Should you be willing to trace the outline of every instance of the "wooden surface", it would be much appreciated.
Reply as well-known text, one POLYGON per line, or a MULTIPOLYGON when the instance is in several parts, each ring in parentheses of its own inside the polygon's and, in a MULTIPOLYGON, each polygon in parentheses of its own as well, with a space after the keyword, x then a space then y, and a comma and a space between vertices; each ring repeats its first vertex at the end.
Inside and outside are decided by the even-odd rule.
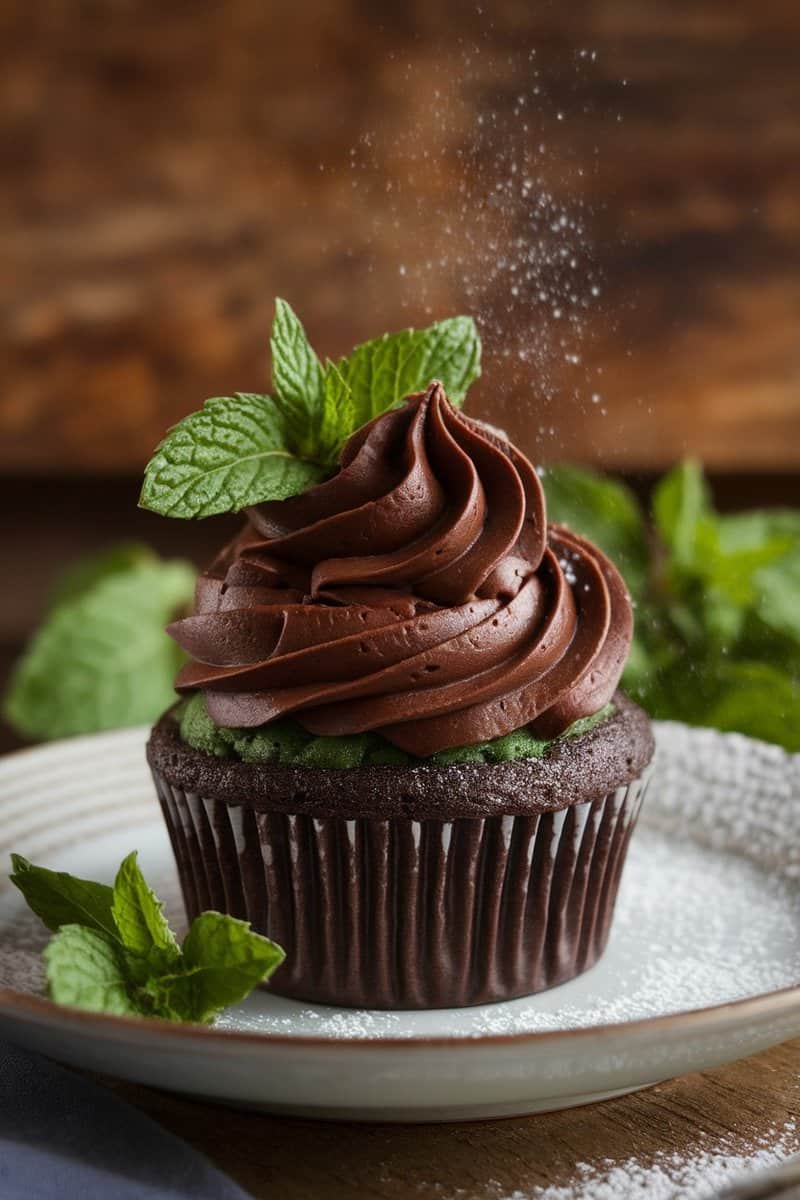
POLYGON ((740 1063, 662 1084, 645 1092, 577 1110, 483 1123, 431 1126, 400 1126, 312 1122, 233 1112, 129 1085, 114 1084, 114 1089, 203 1152, 260 1200, 461 1200, 523 1200, 560 1188, 553 1200, 583 1200, 584 1195, 607 1200, 644 1200, 657 1192, 642 1189, 641 1172, 660 1172, 675 1181, 675 1193, 666 1193, 662 1176, 657 1195, 695 1200, 701 1180, 724 1177, 726 1159, 732 1176, 743 1170, 742 1159, 779 1145, 784 1155, 800 1151, 800 1042, 793 1042, 740 1063), (695 1183, 679 1191, 680 1181, 693 1178, 695 1183), (586 1193, 575 1186, 583 1178, 586 1193))
POLYGON ((575 0, 567 5, 498 0, 472 6, 457 0, 304 0, 173 0, 37 0, 4 0, 0 7, 0 472, 137 472, 166 427, 213 393, 267 388, 267 333, 273 296, 283 293, 301 312, 320 351, 334 355, 378 331, 464 310, 476 313, 486 339, 486 371, 473 401, 540 460, 569 456, 640 468, 662 466, 690 449, 720 468, 800 467, 800 6, 791 0, 575 0), (561 216, 584 227, 564 240, 561 216))

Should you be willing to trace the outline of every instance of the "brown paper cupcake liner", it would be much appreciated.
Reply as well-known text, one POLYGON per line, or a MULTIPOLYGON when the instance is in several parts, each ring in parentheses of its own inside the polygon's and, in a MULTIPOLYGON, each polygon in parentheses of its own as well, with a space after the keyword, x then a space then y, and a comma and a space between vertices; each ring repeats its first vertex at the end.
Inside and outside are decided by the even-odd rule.
POLYGON ((467 1006, 537 993, 582 973, 597 961, 607 941, 625 855, 646 786, 647 773, 604 796, 536 814, 431 819, 319 816, 283 812, 187 791, 169 782, 154 764, 153 773, 174 850, 189 919, 210 907, 244 919, 285 947, 287 958, 269 984, 273 992, 307 1001, 346 1006, 405 1009, 467 1006))

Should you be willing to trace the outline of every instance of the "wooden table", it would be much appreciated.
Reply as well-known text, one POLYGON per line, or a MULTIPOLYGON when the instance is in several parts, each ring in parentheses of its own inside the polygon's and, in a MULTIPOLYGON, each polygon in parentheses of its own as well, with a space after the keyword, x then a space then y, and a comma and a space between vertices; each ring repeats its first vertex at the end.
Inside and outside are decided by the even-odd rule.
POLYGON ((586 1194, 609 1200, 643 1199, 667 1193, 641 1190, 644 1171, 659 1172, 675 1181, 675 1196, 693 1200, 700 1180, 722 1178, 727 1158, 732 1178, 749 1167, 743 1161, 777 1147, 785 1157, 800 1150, 800 1040, 736 1064, 658 1085, 644 1092, 584 1108, 492 1122, 418 1126, 315 1122, 236 1112, 131 1085, 112 1082, 112 1088, 208 1156, 260 1200, 482 1200, 526 1200, 556 1190, 557 1200, 565 1200, 577 1180, 583 1180, 586 1194))

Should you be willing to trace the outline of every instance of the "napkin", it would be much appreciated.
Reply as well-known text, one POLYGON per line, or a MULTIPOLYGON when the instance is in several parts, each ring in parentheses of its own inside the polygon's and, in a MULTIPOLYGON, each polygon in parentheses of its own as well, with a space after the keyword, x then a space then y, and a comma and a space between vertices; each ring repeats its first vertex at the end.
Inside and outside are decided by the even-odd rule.
POLYGON ((109 1090, 32 1053, 0 1041, 0 1197, 4 1200, 249 1200, 247 1194, 190 1147, 109 1090))

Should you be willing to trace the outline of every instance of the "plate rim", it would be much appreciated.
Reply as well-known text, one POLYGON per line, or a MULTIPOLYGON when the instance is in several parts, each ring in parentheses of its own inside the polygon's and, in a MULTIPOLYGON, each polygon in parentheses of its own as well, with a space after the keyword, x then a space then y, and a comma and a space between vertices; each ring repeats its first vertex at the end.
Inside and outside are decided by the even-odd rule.
POLYGON ((794 998, 800 1007, 800 987, 799 983, 776 990, 704 1007, 626 1021, 558 1030, 544 1030, 502 1034, 443 1035, 422 1037, 371 1036, 348 1037, 259 1033, 219 1028, 186 1022, 173 1022, 157 1017, 136 1017, 94 1012, 56 1003, 47 998, 18 992, 10 988, 0 988, 0 1016, 32 1018, 39 1024, 51 1025, 62 1020, 74 1026, 89 1026, 137 1035, 148 1032, 202 1041, 209 1039, 220 1043, 254 1047, 277 1046, 301 1049, 458 1049, 526 1043, 540 1045, 558 1040, 667 1031, 671 1033, 676 1026, 695 1026, 702 1020, 727 1016, 748 1018, 747 1008, 756 1010, 752 1016, 765 1017, 778 1014, 794 998))
MULTIPOLYGON (((711 1005, 631 1020, 556 1030, 534 1030, 512 1033, 445 1035, 413 1037, 383 1036, 331 1036, 241 1031, 191 1023, 173 1022, 157 1017, 139 1017, 95 1012, 57 1003, 44 996, 37 996, 7 987, 0 988, 0 1015, 48 1025, 63 1022, 79 1029, 92 1025, 99 1030, 131 1034, 134 1038, 147 1033, 229 1045, 259 1047, 277 1046, 301 1049, 333 1050, 350 1049, 460 1049, 521 1044, 543 1045, 560 1039, 597 1038, 650 1032, 673 1031, 675 1027, 696 1026, 702 1020, 727 1016, 747 1019, 749 1009, 753 1018, 766 1018, 800 1002, 800 981, 785 987, 711 1005)), ((54 739, 46 743, 23 747, 0 756, 0 772, 6 763, 33 756, 48 755, 66 745, 145 738, 150 728, 146 724, 54 739)), ((740 739, 758 746, 765 746, 785 756, 787 763, 800 758, 782 748, 736 732, 713 731, 722 739, 740 739)), ((701 728, 674 721, 653 721, 654 726, 677 726, 683 729, 701 728)))

